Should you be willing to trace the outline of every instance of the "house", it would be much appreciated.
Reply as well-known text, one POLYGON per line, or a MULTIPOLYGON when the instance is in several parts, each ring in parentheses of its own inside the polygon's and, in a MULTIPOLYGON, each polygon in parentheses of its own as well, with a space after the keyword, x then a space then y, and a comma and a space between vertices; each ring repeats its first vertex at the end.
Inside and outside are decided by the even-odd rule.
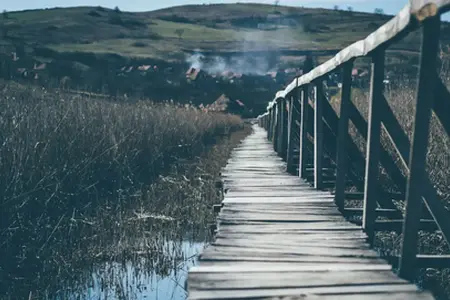
POLYGON ((193 81, 197 80, 201 72, 201 69, 196 69, 198 68, 191 67, 186 73, 186 79, 193 81))
POLYGON ((152 66, 150 65, 141 65, 140 67, 139 65, 137 69, 140 71, 144 71, 145 72, 149 70, 152 66))
POLYGON ((206 107, 208 111, 219 112, 223 112, 227 111, 230 100, 225 94, 223 94, 211 104, 207 105, 206 107))
POLYGON ((33 69, 36 70, 45 70, 47 66, 47 64, 46 63, 36 64, 35 62, 33 69))
POLYGON ((236 99, 237 100, 232 100, 224 94, 222 94, 216 101, 211 104, 206 106, 207 111, 216 112, 225 112, 238 113, 242 113, 247 111, 245 104, 240 100, 236 99))

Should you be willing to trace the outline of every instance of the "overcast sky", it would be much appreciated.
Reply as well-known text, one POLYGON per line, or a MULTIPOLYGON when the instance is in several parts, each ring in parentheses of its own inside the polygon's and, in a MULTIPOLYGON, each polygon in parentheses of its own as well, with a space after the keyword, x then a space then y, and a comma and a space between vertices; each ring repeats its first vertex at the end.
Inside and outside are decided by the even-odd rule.
MULTIPOLYGON (((172 6, 188 4, 219 3, 253 2, 273 4, 275 0, 254 0, 250 1, 224 0, 221 1, 217 0, 198 1, 194 0, 93 0, 27 0, 0 0, 0 9, 10 11, 41 8, 64 7, 78 6, 82 5, 111 7, 112 8, 116 6, 125 11, 148 11, 172 6)), ((355 10, 373 12, 375 8, 383 8, 386 13, 391 14, 396 14, 407 2, 407 0, 349 0, 345 1, 327 0, 280 0, 281 5, 299 6, 318 7, 331 8, 335 5, 345 8, 351 5, 355 10)))

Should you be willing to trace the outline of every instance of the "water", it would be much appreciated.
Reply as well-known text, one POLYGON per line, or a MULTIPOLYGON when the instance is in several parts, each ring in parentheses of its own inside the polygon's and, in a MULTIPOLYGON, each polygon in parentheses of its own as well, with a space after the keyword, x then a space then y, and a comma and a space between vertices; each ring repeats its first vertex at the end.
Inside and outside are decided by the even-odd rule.
POLYGON ((198 255, 204 247, 204 243, 186 241, 178 242, 169 241, 167 245, 165 254, 171 258, 176 258, 169 267, 165 274, 158 264, 143 257, 121 263, 117 262, 106 262, 96 265, 90 273, 90 280, 80 286, 73 282, 59 292, 56 299, 61 300, 65 299, 76 300, 81 299, 85 300, 136 299, 168 299, 179 300, 187 298, 187 293, 185 289, 185 283, 187 279, 188 269, 196 264, 198 255))

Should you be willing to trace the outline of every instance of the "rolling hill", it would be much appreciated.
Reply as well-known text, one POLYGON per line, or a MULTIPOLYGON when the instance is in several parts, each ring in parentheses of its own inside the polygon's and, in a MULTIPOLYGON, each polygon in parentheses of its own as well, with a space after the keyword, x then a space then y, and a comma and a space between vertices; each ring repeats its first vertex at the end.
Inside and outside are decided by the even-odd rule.
MULTIPOLYGON (((210 103, 224 92, 221 83, 211 80, 209 86, 184 85, 185 73, 190 66, 204 67, 205 62, 199 63, 199 57, 209 59, 209 75, 215 78, 213 73, 233 71, 245 75, 259 76, 301 66, 306 54, 315 55, 318 63, 327 59, 337 51, 364 37, 389 20, 393 16, 338 10, 317 9, 256 4, 212 4, 182 6, 148 12, 130 13, 98 7, 57 8, 4 13, 0 21, 0 55, 6 61, 13 51, 21 57, 21 61, 12 66, 3 66, 9 79, 16 70, 23 70, 34 64, 49 63, 52 77, 58 82, 65 77, 70 77, 77 87, 103 92, 105 86, 109 87, 108 93, 117 93, 117 82, 128 84, 127 88, 119 89, 120 93, 132 93, 138 90, 140 94, 159 99, 174 99, 179 102, 181 98, 199 103, 210 103), (137 76, 127 82, 127 74, 118 70, 153 66, 170 71, 157 75, 147 76, 140 87, 135 81, 143 81, 137 76)), ((416 65, 420 34, 416 32, 390 48, 387 57, 387 65, 392 68, 416 65)), ((247 93, 257 92, 261 102, 257 110, 262 109, 273 93, 287 82, 272 84, 254 77, 251 84, 245 86, 247 93)), ((444 23, 442 38, 443 44, 450 44, 450 27, 444 23)), ((367 60, 356 61, 358 67, 367 68, 367 60)), ((235 92, 244 86, 234 87, 235 92)), ((236 98, 251 97, 247 94, 236 98)))

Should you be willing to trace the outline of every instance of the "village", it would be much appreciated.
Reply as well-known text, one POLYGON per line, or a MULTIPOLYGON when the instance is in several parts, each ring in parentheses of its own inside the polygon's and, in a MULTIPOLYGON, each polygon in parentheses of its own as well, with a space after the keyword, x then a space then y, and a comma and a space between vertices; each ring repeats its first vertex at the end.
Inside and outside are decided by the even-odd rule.
MULTIPOLYGON (((22 52, 13 51, 8 54, 0 55, 0 76, 6 79, 31 82, 42 86, 68 90, 83 90, 96 93, 127 97, 135 96, 159 101, 170 100, 182 103, 189 103, 208 111, 236 113, 247 117, 259 113, 270 99, 266 99, 268 95, 284 87, 296 77, 302 75, 304 71, 303 66, 283 68, 276 66, 264 74, 247 74, 229 69, 213 73, 185 63, 173 63, 161 62, 145 63, 141 61, 130 61, 124 64, 117 62, 102 69, 95 65, 90 66, 81 62, 44 58, 37 59, 22 52)), ((356 87, 365 88, 369 84, 370 76, 368 68, 355 68, 352 72, 353 81, 356 87)), ((341 78, 337 73, 326 78, 325 82, 331 93, 341 87, 341 78)), ((384 83, 388 85, 393 75, 391 70, 386 76, 384 83)))

